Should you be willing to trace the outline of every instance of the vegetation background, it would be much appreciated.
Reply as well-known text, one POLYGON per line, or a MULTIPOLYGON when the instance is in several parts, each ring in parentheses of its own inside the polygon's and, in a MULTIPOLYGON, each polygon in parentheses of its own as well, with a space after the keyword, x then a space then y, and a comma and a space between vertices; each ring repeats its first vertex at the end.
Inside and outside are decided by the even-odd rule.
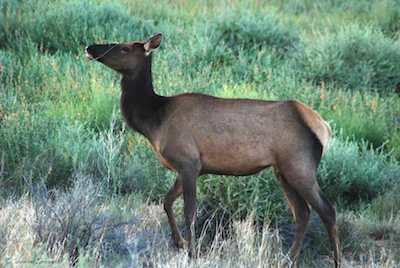
MULTIPOLYGON (((148 1, 126 0, 109 1, 101 0, 0 0, 0 154, 0 266, 67 266, 78 259, 78 267, 107 266, 135 267, 140 266, 163 267, 283 267, 287 260, 286 253, 294 234, 292 219, 279 186, 269 170, 251 177, 228 177, 204 176, 199 181, 198 259, 189 259, 184 252, 174 250, 169 241, 169 229, 159 202, 174 180, 174 174, 161 167, 145 139, 126 128, 119 113, 119 76, 103 66, 88 61, 84 54, 85 46, 94 43, 144 39, 156 32, 162 32, 165 38, 161 47, 155 54, 153 67, 156 92, 169 95, 192 91, 230 98, 297 99, 313 107, 330 123, 335 135, 319 169, 319 182, 331 200, 336 202, 345 267, 400 267, 400 2, 396 0, 298 0, 148 1)), ((310 225, 302 256, 302 267, 324 267, 332 264, 327 238, 318 218, 314 217, 310 225)), ((182 215, 182 201, 176 205, 178 216, 182 215)))

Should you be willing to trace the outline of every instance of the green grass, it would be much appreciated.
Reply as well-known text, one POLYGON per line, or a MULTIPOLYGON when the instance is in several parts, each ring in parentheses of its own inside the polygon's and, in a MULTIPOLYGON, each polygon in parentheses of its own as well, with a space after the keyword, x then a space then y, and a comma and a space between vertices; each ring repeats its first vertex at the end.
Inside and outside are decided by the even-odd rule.
POLYGON ((28 1, 21 4, 16 1, 10 0, 2 2, 2 14, 4 22, 1 29, 3 33, 0 37, 1 43, 3 47, 14 47, 14 43, 20 40, 29 39, 42 51, 51 52, 62 51, 66 51, 78 53, 81 49, 89 43, 106 39, 111 40, 126 39, 131 35, 141 36, 143 37, 151 34, 154 30, 152 21, 137 18, 128 13, 122 5, 114 4, 106 4, 98 5, 90 3, 76 1, 71 3, 64 1, 60 3, 42 2, 28 1))
MULTIPOLYGON (((134 209, 122 204, 132 196, 140 196, 139 204, 145 201, 144 209, 157 207, 174 180, 175 174, 164 169, 155 157, 147 141, 125 127, 119 111, 119 76, 103 66, 86 60, 83 47, 95 42, 121 42, 142 39, 156 32, 164 33, 164 41, 154 57, 154 83, 159 94, 168 95, 191 91, 231 98, 284 99, 297 99, 316 109, 332 126, 335 136, 319 170, 318 179, 329 199, 334 200, 341 215, 345 251, 389 267, 394 255, 384 256, 379 250, 368 252, 372 245, 383 243, 388 251, 396 253, 399 247, 394 241, 399 238, 396 190, 400 176, 400 100, 395 88, 400 81, 399 5, 397 1, 310 1, 306 0, 268 1, 159 1, 155 4, 139 1, 120 0, 112 3, 102 0, 80 1, 5 0, 0 2, 0 64, 4 67, 0 77, 0 185, 4 219, 14 219, 16 228, 5 224, 0 233, 11 234, 17 230, 29 241, 33 233, 20 221, 32 211, 32 189, 41 185, 50 192, 55 191, 56 200, 42 199, 42 205, 49 201, 55 207, 63 207, 70 194, 80 195, 76 185, 77 177, 90 179, 101 198, 96 200, 96 211, 87 211, 90 218, 102 209, 116 216, 116 222, 129 221, 134 209), (357 233, 364 244, 357 244, 357 233), (19 212, 11 218, 11 211, 19 212)), ((290 223, 290 215, 278 183, 270 171, 244 178, 208 176, 199 179, 198 197, 204 223, 213 215, 233 221, 254 217, 257 222, 269 222, 278 227, 290 223)), ((29 246, 35 260, 54 260, 55 256, 45 245, 49 242, 47 235, 37 247, 29 246)), ((0 249, 0 255, 13 260, 24 254, 13 250, 13 235, 4 235, 9 238, 0 249)), ((98 246, 82 246, 81 264, 89 266, 95 262, 98 246)), ((327 248, 326 236, 314 232, 311 236, 313 246, 327 248)), ((324 259, 306 252, 304 263, 311 267, 321 265, 324 259)), ((68 262, 67 252, 72 249, 67 242, 56 259, 60 266, 68 262)), ((225 248, 219 244, 214 249, 239 254, 233 248, 238 245, 234 235, 225 248)), ((202 263, 180 262, 178 254, 169 264, 196 265, 201 267, 202 263)), ((155 228, 168 232, 161 212, 154 218, 163 219, 155 228)), ((215 252, 207 256, 217 258, 223 266, 231 263, 215 252)), ((160 263, 165 262, 166 255, 151 255, 160 263)), ((255 247, 249 247, 248 257, 254 259, 255 247)), ((88 226, 78 220, 71 225, 88 226)), ((210 259, 204 258, 203 266, 210 263, 210 259)), ((79 238, 83 234, 75 231, 74 236, 79 238)), ((36 203, 39 210, 47 207, 36 203)))

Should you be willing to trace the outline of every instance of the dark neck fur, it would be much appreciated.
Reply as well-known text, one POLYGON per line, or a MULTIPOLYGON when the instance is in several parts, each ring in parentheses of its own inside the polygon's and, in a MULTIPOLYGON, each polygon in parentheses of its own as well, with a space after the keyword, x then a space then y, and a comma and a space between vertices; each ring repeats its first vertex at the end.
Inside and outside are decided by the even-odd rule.
POLYGON ((129 126, 146 137, 151 140, 154 136, 155 132, 161 124, 164 114, 167 98, 156 94, 152 84, 151 59, 150 55, 147 60, 147 61, 139 72, 135 76, 123 75, 121 82, 121 87, 122 91, 121 96, 121 110, 126 121, 129 126))

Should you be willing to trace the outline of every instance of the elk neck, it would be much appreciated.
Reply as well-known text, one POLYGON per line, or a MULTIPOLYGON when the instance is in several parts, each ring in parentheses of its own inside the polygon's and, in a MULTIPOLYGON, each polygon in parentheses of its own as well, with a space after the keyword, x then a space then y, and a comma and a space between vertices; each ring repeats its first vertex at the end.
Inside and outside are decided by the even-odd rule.
POLYGON ((163 96, 157 95, 154 91, 152 82, 151 59, 151 54, 146 60, 145 64, 141 68, 136 74, 135 76, 123 75, 121 82, 121 89, 122 89, 120 102, 121 106, 121 110, 125 120, 129 126, 146 137, 151 141, 152 141, 155 136, 157 131, 161 124, 164 117, 166 105, 168 101, 168 98, 163 96))

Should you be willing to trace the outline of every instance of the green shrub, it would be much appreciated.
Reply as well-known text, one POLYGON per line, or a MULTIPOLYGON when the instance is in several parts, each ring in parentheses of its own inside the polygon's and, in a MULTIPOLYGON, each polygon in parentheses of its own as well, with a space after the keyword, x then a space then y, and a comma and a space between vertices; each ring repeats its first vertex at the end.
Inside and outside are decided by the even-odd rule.
POLYGON ((14 59, 13 54, 5 51, 1 51, 0 49, 0 66, 1 64, 0 79, 1 85, 3 85, 7 83, 11 83, 11 82, 13 78, 12 72, 12 70, 10 75, 10 66, 12 66, 16 64, 15 61, 15 57, 14 59))
POLYGON ((298 71, 307 79, 317 83, 322 81, 335 84, 353 89, 374 88, 388 92, 394 91, 395 86, 400 83, 400 66, 398 63, 400 59, 400 42, 391 39, 385 36, 382 32, 371 27, 361 27, 356 25, 341 28, 338 33, 330 33, 322 34, 317 38, 308 41, 304 48, 304 50, 297 55, 298 71))
POLYGON ((330 147, 326 154, 323 158, 319 173, 320 184, 323 190, 331 200, 336 200, 341 205, 347 206, 358 205, 362 202, 369 201, 396 182, 400 173, 400 166, 398 162, 382 151, 375 151, 366 143, 357 144, 352 142, 346 141, 342 142, 336 139, 332 139, 330 147))
POLYGON ((388 36, 394 38, 400 37, 400 2, 393 0, 385 0, 381 1, 377 1, 371 5, 370 15, 377 25, 382 31, 384 33, 388 36))
POLYGON ((332 123, 335 129, 340 130, 340 134, 344 139, 349 138, 355 142, 365 141, 371 144, 375 148, 384 147, 387 152, 396 148, 395 141, 400 135, 399 129, 396 125, 397 115, 400 111, 400 107, 397 103, 399 98, 395 95, 387 96, 380 96, 379 93, 351 92, 346 91, 336 88, 332 88, 328 90, 321 90, 320 95, 323 100, 316 100, 320 103, 314 106, 319 110, 325 119, 332 123), (370 127, 372 123, 375 127, 370 127))
POLYGON ((14 190, 19 189, 24 189, 25 180, 35 176, 47 178, 52 182, 49 183, 55 183, 55 177, 60 184, 65 183, 65 179, 71 174, 71 167, 69 163, 63 156, 56 153, 53 141, 59 131, 61 122, 54 121, 42 117, 38 114, 34 116, 27 111, 18 112, 20 113, 8 114, 2 121, 2 126, 0 129, 0 150, 5 163, 5 172, 2 179, 4 184, 14 190), (58 178, 63 178, 62 182, 58 178))
POLYGON ((216 18, 211 22, 200 21, 197 26, 198 28, 197 34, 201 40, 198 44, 201 45, 198 49, 194 56, 196 61, 212 62, 214 64, 222 63, 229 64, 235 64, 243 68, 243 64, 246 64, 251 58, 255 63, 259 58, 253 56, 259 53, 271 55, 272 54, 276 57, 281 57, 290 52, 298 45, 299 37, 295 28, 284 24, 278 20, 276 16, 259 12, 255 14, 231 10, 216 18), (238 59, 244 63, 237 63, 238 59))
MULTIPOLYGON (((400 188, 400 184, 393 183, 390 188, 386 189, 383 193, 373 200, 370 204, 366 204, 367 210, 368 213, 377 219, 384 222, 396 221, 396 220, 400 221, 400 218, 397 212, 400 211, 400 196, 398 193, 400 188)), ((400 228, 399 233, 400 235, 400 228)))
POLYGON ((215 213, 213 209, 223 209, 228 216, 234 219, 243 219, 253 213, 257 220, 263 220, 268 219, 276 221, 288 211, 284 209, 285 203, 283 193, 275 177, 271 171, 266 171, 258 176, 238 177, 216 176, 207 176, 199 181, 199 186, 200 196, 205 199, 211 213, 215 213))
POLYGON ((106 40, 111 41, 126 41, 135 38, 143 38, 155 32, 151 21, 141 19, 130 15, 122 6, 114 4, 92 4, 84 2, 79 2, 55 5, 44 1, 36 2, 34 1, 23 4, 24 8, 15 7, 9 8, 8 0, 7 2, 2 3, 0 7, 6 17, 0 25, 3 33, 0 37, 0 42, 3 47, 13 47, 15 43, 21 38, 26 39, 30 39, 42 50, 48 50, 52 52, 59 50, 77 52, 81 52, 83 47, 92 43, 106 40), (11 21, 7 18, 12 18, 11 21))
POLYGON ((61 118, 51 117, 42 112, 32 112, 25 110, 20 110, 16 113, 6 114, 2 121, 2 126, 0 130, 0 159, 5 163, 2 167, 4 173, 0 174, 3 185, 17 192, 24 192, 26 188, 26 182, 40 178, 45 181, 47 186, 52 187, 56 186, 61 187, 71 184, 71 175, 75 172, 81 172, 101 178, 102 183, 106 184, 111 193, 136 191, 145 193, 145 197, 154 200, 158 200, 165 194, 172 183, 173 175, 166 175, 166 170, 162 168, 148 144, 144 145, 135 138, 129 141, 125 130, 116 119, 115 114, 111 118, 107 129, 96 132, 78 122, 73 123, 61 118), (132 146, 136 143, 133 156, 131 153, 132 146))
POLYGON ((135 143, 130 145, 132 152, 131 154, 127 156, 130 164, 127 166, 123 176, 120 180, 120 191, 124 193, 129 192, 136 192, 141 193, 146 200, 155 201, 157 202, 163 199, 169 189, 173 185, 176 175, 176 173, 168 172, 166 168, 162 167, 155 155, 149 144, 142 139, 138 139, 135 143))
POLYGON ((18 38, 23 37, 23 34, 19 31, 23 29, 21 26, 23 23, 23 16, 21 16, 21 10, 25 11, 25 5, 18 0, 4 0, 0 2, 0 46, 2 49, 7 43, 11 45, 12 41, 16 40, 18 38))
POLYGON ((246 49, 266 47, 283 54, 297 45, 299 38, 294 28, 289 26, 283 25, 273 14, 265 14, 259 13, 253 14, 245 12, 242 13, 234 12, 229 13, 220 17, 215 27, 215 38, 213 46, 216 47, 221 45, 236 51, 240 49, 246 49))
MULTIPOLYGON (((121 158, 118 154, 124 141, 121 134, 115 128, 115 124, 111 123, 110 129, 96 134, 78 123, 71 123, 63 119, 47 117, 43 112, 34 112, 26 110, 20 110, 16 113, 6 114, 2 121, 2 126, 0 130, 0 156, 4 164, 1 176, 2 183, 9 189, 18 192, 26 191, 26 182, 40 178, 45 181, 47 186, 52 187, 56 186, 61 187, 71 184, 71 176, 74 172, 81 171, 95 175, 101 175, 104 182, 108 182, 111 188, 118 179, 119 170, 123 170, 121 158)), ((115 187, 110 189, 115 191, 115 187)))
MULTIPOLYGON (((0 87, 4 87, 0 94, 4 95, 0 102, 6 101, 12 98, 17 99, 17 103, 7 105, 4 109, 9 109, 13 106, 23 105, 32 112, 47 110, 43 113, 55 120, 66 120, 72 122, 78 121, 86 126, 99 131, 108 129, 112 115, 118 104, 119 86, 115 84, 117 75, 98 64, 89 62, 82 58, 73 58, 68 54, 59 53, 52 55, 39 53, 31 44, 26 44, 25 56, 20 58, 16 56, 21 53, 0 52, 0 60, 3 64, 4 70, 0 77, 3 82, 0 87)), ((119 125, 123 124, 120 119, 119 125)))

